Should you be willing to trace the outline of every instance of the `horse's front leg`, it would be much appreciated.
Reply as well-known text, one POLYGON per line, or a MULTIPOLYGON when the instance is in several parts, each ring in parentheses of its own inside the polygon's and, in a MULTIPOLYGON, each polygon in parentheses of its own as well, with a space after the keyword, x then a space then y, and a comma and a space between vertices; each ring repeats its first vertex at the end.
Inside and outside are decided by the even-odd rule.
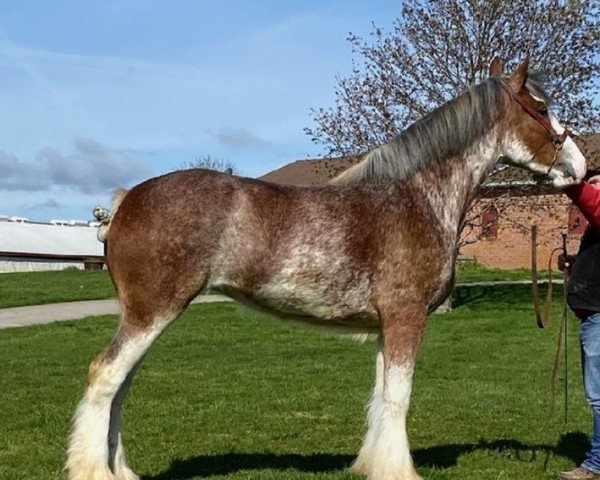
POLYGON ((426 316, 424 307, 385 312, 382 311, 382 339, 379 344, 377 359, 377 376, 374 390, 369 409, 368 422, 368 430, 358 458, 354 465, 354 470, 366 474, 369 480, 417 480, 421 479, 414 468, 410 454, 406 428, 406 418, 409 406, 415 360, 423 333, 426 316))

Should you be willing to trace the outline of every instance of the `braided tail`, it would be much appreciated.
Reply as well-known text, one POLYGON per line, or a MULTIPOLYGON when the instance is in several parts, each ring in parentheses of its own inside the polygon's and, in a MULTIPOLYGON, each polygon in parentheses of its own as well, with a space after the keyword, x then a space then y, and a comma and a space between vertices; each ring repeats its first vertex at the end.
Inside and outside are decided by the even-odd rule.
POLYGON ((103 206, 96 206, 93 211, 93 215, 100 224, 98 228, 97 237, 100 242, 105 243, 109 231, 111 219, 113 218, 123 200, 129 191, 125 189, 116 189, 113 195, 110 214, 103 206))

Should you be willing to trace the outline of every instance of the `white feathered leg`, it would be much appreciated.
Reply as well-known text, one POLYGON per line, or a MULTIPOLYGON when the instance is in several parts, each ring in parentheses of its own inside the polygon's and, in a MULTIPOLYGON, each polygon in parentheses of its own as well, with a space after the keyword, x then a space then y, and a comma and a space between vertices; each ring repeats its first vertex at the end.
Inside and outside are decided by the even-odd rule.
POLYGON ((372 414, 372 435, 375 439, 371 452, 369 468, 366 472, 370 480, 422 480, 414 468, 410 453, 406 427, 406 418, 410 401, 413 369, 413 365, 392 365, 384 371, 385 384, 383 394, 380 401, 374 406, 372 414))
POLYGON ((66 468, 69 480, 138 480, 137 476, 127 467, 120 437, 120 408, 128 388, 132 372, 145 353, 164 328, 167 322, 161 322, 148 330, 134 335, 127 335, 121 329, 117 334, 108 348, 90 365, 89 384, 87 390, 76 411, 70 436, 66 468))
POLYGON ((368 408, 367 424, 368 428, 364 438, 362 446, 356 459, 351 468, 354 472, 367 475, 370 470, 374 460, 374 454, 378 436, 378 432, 376 427, 383 404, 384 374, 384 367, 383 344, 381 337, 379 337, 377 345, 376 362, 376 372, 375 383, 368 408))
POLYGON ((415 359, 421 340, 426 318, 425 309, 415 304, 398 311, 394 305, 389 309, 381 308, 382 338, 378 345, 376 364, 376 380, 368 415, 368 430, 358 457, 353 467, 355 471, 366 474, 369 480, 421 480, 414 467, 409 448, 406 425, 406 419, 409 408, 415 359))
POLYGON ((115 396, 112 403, 108 437, 109 447, 109 467, 118 479, 127 480, 138 480, 139 478, 128 466, 122 442, 121 426, 122 420, 122 405, 131 385, 137 366, 137 364, 127 377, 125 381, 115 396))

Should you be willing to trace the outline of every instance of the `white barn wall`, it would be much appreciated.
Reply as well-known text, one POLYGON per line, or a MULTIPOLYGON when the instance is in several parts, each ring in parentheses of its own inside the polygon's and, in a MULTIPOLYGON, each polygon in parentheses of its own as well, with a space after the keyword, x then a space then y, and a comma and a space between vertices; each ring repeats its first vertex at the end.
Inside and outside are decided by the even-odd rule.
POLYGON ((48 261, 39 260, 12 258, 9 257, 0 259, 0 273, 26 272, 41 271, 63 270, 67 268, 71 268, 84 269, 84 262, 78 262, 48 261))
POLYGON ((78 225, 73 226, 42 223, 0 221, 0 273, 13 272, 53 270, 60 270, 70 267, 84 269, 84 261, 98 259, 103 257, 104 251, 103 244, 97 240, 97 227, 78 225))

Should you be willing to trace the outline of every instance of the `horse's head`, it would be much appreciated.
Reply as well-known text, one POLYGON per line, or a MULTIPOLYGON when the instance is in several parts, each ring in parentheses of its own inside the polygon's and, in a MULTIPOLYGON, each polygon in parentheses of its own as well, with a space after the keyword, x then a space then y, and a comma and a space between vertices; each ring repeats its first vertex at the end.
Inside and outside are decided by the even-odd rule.
POLYGON ((586 160, 570 136, 570 132, 563 127, 552 113, 550 102, 540 85, 528 76, 529 61, 525 60, 511 76, 502 77, 502 62, 496 57, 490 67, 490 76, 500 77, 505 95, 505 114, 501 127, 504 133, 501 143, 501 156, 500 161, 524 168, 548 178, 555 187, 561 188, 577 183, 582 180, 586 172, 586 160))

